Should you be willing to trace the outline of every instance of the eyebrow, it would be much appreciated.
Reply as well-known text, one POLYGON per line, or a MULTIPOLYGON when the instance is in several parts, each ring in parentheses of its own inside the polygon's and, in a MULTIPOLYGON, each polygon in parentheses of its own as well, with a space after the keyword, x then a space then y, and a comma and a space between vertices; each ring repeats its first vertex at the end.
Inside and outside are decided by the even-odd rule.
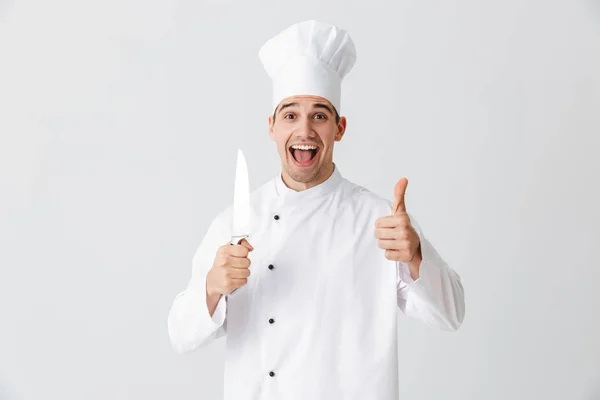
MULTIPOLYGON (((315 103, 313 108, 317 108, 326 109, 330 114, 334 114, 332 109, 327 104, 323 103, 315 103)), ((286 103, 281 106, 278 112, 279 113, 280 113, 285 109, 291 107, 298 106, 298 103, 293 102, 291 103, 286 103)))

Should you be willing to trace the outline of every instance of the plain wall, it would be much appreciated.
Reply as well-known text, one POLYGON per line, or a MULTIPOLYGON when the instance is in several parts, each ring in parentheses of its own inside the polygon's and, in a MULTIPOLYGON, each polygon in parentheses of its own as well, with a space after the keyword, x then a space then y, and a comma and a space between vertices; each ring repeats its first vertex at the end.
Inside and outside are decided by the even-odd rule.
POLYGON ((438 332, 400 315, 400 389, 403 400, 600 399, 600 266, 598 262, 600 205, 600 4, 597 0, 415 1, 150 1, 118 0, 100 1, 0 1, 0 398, 10 400, 101 400, 218 399, 222 396, 224 340, 184 357, 170 348, 165 321, 173 298, 187 283, 195 250, 215 214, 232 201, 236 148, 245 150, 253 190, 277 174, 280 166, 274 143, 268 137, 271 85, 256 55, 261 44, 289 24, 311 18, 340 25, 351 33, 359 53, 356 65, 344 82, 341 113, 349 119, 346 137, 335 146, 334 159, 347 178, 391 199, 397 179, 408 177, 407 206, 444 258, 461 275, 466 291, 467 316, 461 329, 453 334, 438 332))

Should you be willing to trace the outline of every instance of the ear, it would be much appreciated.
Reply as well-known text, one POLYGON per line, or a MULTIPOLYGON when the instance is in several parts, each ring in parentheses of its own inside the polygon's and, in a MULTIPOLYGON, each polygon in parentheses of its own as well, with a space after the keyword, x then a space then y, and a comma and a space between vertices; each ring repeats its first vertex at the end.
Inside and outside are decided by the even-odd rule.
POLYGON ((269 131, 269 135, 272 141, 275 141, 274 124, 272 115, 271 117, 270 115, 268 119, 269 131))
POLYGON ((338 124, 337 129, 337 131, 335 137, 335 141, 341 141, 342 138, 345 133, 346 130, 347 122, 345 117, 341 117, 338 124))

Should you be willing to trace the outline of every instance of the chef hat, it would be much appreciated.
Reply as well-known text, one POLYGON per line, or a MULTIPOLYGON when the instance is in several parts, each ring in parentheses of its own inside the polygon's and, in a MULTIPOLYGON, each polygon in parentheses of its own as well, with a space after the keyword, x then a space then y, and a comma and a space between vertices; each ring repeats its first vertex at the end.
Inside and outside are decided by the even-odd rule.
POLYGON ((339 113, 341 100, 341 83, 344 77, 350 72, 356 60, 356 52, 354 44, 348 33, 344 30, 336 26, 312 20, 308 20, 291 25, 263 44, 259 51, 259 57, 266 71, 272 80, 272 94, 273 110, 285 98, 296 95, 313 95, 322 97, 330 101, 339 113))

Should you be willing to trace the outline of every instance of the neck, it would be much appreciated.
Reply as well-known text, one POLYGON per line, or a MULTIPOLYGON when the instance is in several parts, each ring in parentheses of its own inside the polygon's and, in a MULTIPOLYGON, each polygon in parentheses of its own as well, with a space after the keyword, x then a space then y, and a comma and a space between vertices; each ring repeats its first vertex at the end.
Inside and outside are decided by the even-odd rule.
POLYGON ((318 185, 326 181, 333 174, 334 168, 333 161, 323 166, 323 167, 318 173, 316 177, 312 180, 308 182, 300 182, 296 181, 290 177, 285 168, 282 169, 282 179, 286 186, 293 190, 297 191, 301 191, 309 189, 318 185))

